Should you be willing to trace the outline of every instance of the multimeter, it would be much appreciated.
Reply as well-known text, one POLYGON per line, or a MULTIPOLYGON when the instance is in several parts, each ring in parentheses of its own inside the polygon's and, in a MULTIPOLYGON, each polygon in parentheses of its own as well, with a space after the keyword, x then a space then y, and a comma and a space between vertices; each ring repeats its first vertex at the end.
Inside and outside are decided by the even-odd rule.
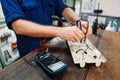
POLYGON ((67 64, 66 64, 62 61, 54 56, 50 53, 47 53, 43 51, 44 52, 39 53, 35 56, 35 60, 40 67, 46 72, 46 74, 50 76, 50 77, 54 77, 60 73, 66 70, 67 66, 67 64))

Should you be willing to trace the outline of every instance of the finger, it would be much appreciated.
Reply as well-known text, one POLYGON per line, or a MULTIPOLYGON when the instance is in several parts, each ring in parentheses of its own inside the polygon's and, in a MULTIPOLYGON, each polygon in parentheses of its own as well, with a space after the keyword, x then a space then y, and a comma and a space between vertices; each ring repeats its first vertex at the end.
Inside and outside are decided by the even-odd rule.
POLYGON ((88 22, 86 21, 81 21, 81 24, 82 28, 86 28, 86 30, 88 26, 88 22))
POLYGON ((80 38, 76 35, 74 35, 74 37, 73 41, 75 42, 80 40, 80 38))
POLYGON ((74 29, 74 31, 71 36, 73 39, 70 40, 74 41, 78 41, 82 39, 83 37, 84 39, 84 34, 83 33, 78 27, 74 27, 73 31, 74 29))
POLYGON ((83 38, 84 38, 84 34, 83 31, 81 31, 78 27, 78 30, 76 32, 77 37, 79 37, 79 40, 83 38))
POLYGON ((92 33, 92 27, 90 27, 89 26, 88 31, 86 35, 86 37, 90 36, 92 33))
POLYGON ((86 24, 83 26, 83 31, 84 32, 87 38, 89 36, 92 34, 92 27, 91 27, 91 24, 89 24, 89 22, 87 23, 87 25, 86 24), (86 26, 88 26, 86 27, 86 26), (85 30, 86 29, 86 30, 85 30))
POLYGON ((85 35, 87 32, 88 31, 84 28, 83 27, 82 31, 85 35))

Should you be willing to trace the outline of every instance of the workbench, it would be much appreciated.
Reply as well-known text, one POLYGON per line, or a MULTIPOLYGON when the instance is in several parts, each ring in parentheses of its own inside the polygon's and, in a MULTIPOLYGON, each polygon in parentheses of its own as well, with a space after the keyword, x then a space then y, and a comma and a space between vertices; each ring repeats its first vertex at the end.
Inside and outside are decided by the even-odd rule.
POLYGON ((91 35, 89 38, 91 41, 100 51, 105 57, 107 60, 107 62, 106 63, 102 63, 100 67, 97 67, 93 64, 87 64, 85 68, 80 68, 79 66, 74 64, 68 47, 66 43, 67 42, 61 41, 57 44, 53 45, 51 45, 50 49, 49 49, 52 54, 57 57, 58 56, 61 54, 62 55, 58 58, 60 59, 64 62, 68 64, 67 70, 63 72, 63 73, 52 79, 48 77, 40 67, 35 63, 34 58, 34 57, 37 53, 37 52, 35 53, 31 52, 24 57, 18 60, 14 63, 10 65, 1 71, 0 72, 0 80, 120 80, 120 33, 118 32, 114 32, 108 31, 98 30, 98 34, 96 35, 91 35), (31 63, 32 65, 29 64, 31 63))

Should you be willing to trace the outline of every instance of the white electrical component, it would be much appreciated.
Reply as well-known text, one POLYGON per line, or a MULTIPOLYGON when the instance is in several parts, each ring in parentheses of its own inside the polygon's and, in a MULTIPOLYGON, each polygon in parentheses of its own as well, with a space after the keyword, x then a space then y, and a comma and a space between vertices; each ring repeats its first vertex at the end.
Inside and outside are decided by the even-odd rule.
POLYGON ((0 55, 1 61, 4 67, 8 65, 14 61, 19 58, 19 52, 17 48, 17 43, 15 33, 11 30, 10 30, 5 26, 7 25, 1 25, 3 26, 0 30, 0 55))
POLYGON ((86 39, 86 43, 82 42, 84 43, 80 43, 80 41, 76 42, 68 41, 68 45, 70 49, 74 63, 76 64, 80 64, 80 67, 85 67, 86 63, 95 63, 96 67, 99 67, 101 64, 101 62, 105 63, 106 61, 106 59, 96 47, 91 43, 89 39, 86 39))

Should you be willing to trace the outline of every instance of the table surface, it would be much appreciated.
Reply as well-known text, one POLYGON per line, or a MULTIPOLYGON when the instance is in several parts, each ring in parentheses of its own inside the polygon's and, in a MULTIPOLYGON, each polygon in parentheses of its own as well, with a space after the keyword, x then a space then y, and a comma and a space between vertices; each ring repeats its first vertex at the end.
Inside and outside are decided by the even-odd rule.
POLYGON ((18 60, 4 69, 0 71, 0 80, 120 80, 120 43, 119 45, 120 39, 120 33, 116 32, 106 31, 98 30, 98 34, 96 35, 91 35, 89 38, 94 45, 99 49, 102 54, 106 57, 107 61, 106 63, 101 63, 103 64, 99 67, 97 67, 93 64, 87 64, 85 68, 81 68, 77 65, 74 64, 69 50, 67 45, 66 42, 61 41, 58 43, 57 44, 53 43, 54 45, 51 46, 50 49, 49 49, 52 54, 57 57, 58 56, 61 54, 62 55, 58 58, 60 59, 64 62, 68 64, 67 70, 61 74, 54 78, 49 78, 39 66, 35 63, 34 58, 34 57, 37 53, 30 52, 32 53, 30 53, 24 57, 18 60))

